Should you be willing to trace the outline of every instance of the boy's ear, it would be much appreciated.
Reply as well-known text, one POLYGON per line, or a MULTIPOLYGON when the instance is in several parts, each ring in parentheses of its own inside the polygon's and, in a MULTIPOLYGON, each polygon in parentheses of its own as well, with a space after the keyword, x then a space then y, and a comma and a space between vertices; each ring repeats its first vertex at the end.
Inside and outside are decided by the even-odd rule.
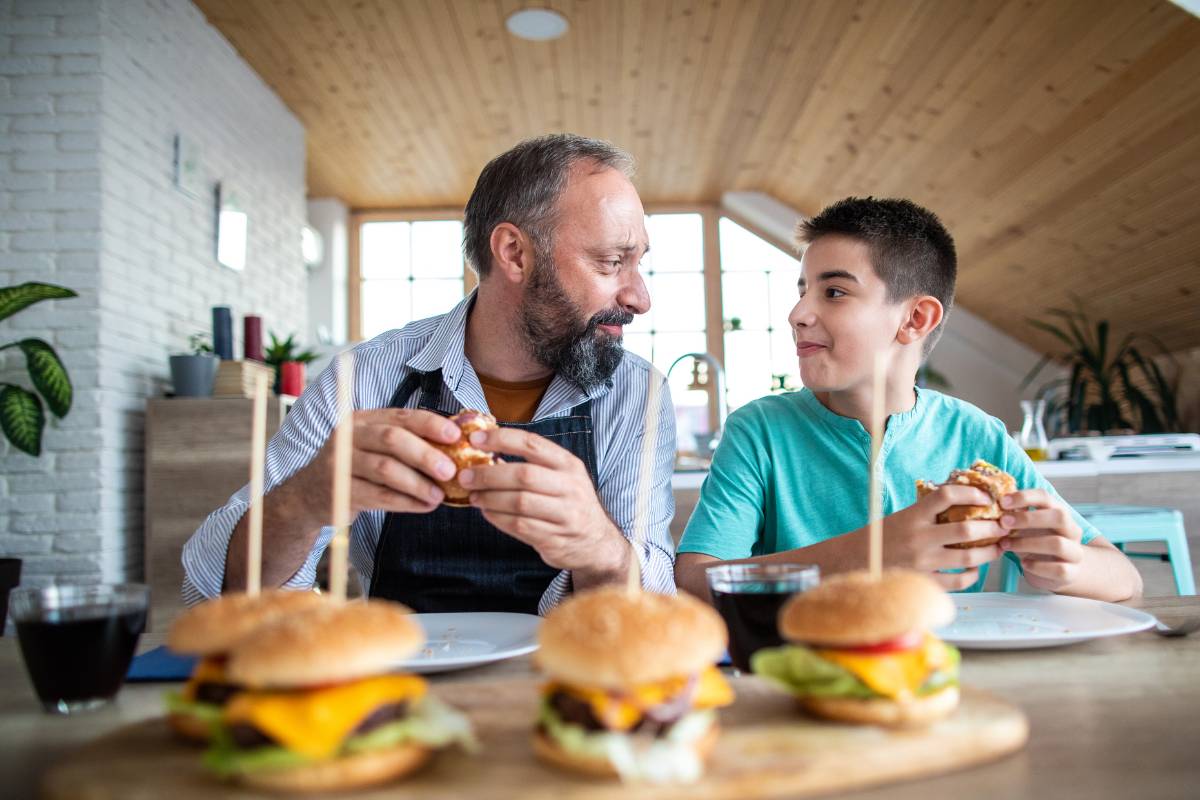
POLYGON ((519 283, 530 277, 534 264, 534 251, 532 242, 522 230, 511 223, 504 222, 497 225, 492 231, 490 239, 491 254, 493 261, 493 271, 512 283, 519 283))
POLYGON ((903 321, 897 335, 897 341, 906 345, 922 340, 932 332, 942 321, 944 314, 944 310, 940 301, 931 296, 920 296, 910 302, 909 314, 903 321))

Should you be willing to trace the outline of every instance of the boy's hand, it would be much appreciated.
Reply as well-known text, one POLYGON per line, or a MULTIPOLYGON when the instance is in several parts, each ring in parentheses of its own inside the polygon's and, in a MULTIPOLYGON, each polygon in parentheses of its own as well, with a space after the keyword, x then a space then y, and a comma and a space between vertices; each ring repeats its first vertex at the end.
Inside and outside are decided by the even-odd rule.
POLYGON ((952 549, 946 545, 1000 537, 1005 533, 994 520, 971 520, 954 523, 937 523, 937 516, 951 506, 964 505, 989 505, 992 501, 990 496, 978 488, 956 484, 948 484, 940 487, 911 506, 884 518, 884 560, 887 565, 909 568, 928 573, 944 588, 951 591, 967 588, 978 579, 978 566, 1000 557, 1001 551, 996 544, 966 549, 952 549), (943 573, 944 569, 963 569, 961 573, 943 573))
POLYGON ((1037 588, 1053 592, 1079 581, 1084 551, 1082 541, 1082 531, 1065 504, 1040 488, 1008 494, 1001 499, 1001 507, 1006 510, 999 524, 1012 533, 1000 542, 1001 550, 1018 554, 1026 578, 1030 584, 1037 588))

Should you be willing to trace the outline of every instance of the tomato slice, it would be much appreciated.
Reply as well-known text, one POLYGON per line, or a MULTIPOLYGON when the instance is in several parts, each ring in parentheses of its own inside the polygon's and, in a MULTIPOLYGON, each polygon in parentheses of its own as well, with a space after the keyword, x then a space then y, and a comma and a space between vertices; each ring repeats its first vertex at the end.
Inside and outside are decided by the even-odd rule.
POLYGON ((923 631, 915 630, 893 639, 875 644, 855 647, 843 647, 837 649, 864 654, 881 654, 913 650, 920 646, 924 639, 923 631))

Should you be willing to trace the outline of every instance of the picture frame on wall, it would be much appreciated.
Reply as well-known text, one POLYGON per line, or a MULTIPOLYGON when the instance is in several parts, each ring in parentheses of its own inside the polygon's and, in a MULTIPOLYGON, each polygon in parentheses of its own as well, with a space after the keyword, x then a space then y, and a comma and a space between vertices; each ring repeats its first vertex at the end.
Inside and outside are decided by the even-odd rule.
POLYGON ((223 183, 218 182, 215 188, 216 231, 215 248, 218 263, 228 268, 239 272, 245 270, 248 229, 248 215, 243 209, 233 191, 223 183))

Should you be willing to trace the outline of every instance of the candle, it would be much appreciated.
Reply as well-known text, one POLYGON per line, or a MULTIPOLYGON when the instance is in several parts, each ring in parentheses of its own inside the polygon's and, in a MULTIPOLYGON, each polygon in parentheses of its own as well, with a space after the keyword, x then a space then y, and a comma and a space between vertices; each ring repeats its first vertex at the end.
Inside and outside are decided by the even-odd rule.
POLYGON ((234 359, 233 350, 232 321, 231 309, 227 306, 217 306, 212 308, 212 332, 214 353, 223 360, 230 360, 234 359))
POLYGON ((280 364, 280 394, 298 396, 303 390, 305 382, 305 366, 302 362, 288 361, 280 364))
POLYGON ((263 361, 262 318, 256 315, 245 315, 244 320, 244 356, 245 360, 263 361))

